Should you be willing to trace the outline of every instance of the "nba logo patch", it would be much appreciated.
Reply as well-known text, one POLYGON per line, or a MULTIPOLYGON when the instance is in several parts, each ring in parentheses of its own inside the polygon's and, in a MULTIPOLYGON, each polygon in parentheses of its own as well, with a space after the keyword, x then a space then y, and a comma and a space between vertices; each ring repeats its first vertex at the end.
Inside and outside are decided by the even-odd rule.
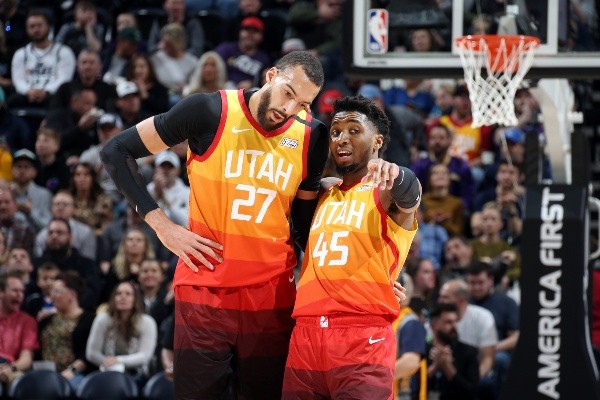
POLYGON ((368 9, 367 32, 367 52, 373 54, 383 54, 387 52, 388 48, 389 18, 388 11, 385 9, 368 9))
POLYGON ((328 328, 329 326, 328 321, 328 317, 326 316, 321 316, 320 319, 320 327, 323 328, 328 328))

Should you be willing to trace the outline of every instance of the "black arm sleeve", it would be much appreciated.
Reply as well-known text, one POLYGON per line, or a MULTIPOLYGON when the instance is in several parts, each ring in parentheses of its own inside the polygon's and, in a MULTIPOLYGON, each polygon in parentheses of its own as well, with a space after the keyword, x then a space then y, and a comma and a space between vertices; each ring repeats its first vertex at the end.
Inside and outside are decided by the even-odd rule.
POLYGON ((318 199, 306 200, 295 198, 292 204, 291 213, 292 218, 291 233, 292 237, 299 246, 304 250, 307 244, 308 236, 314 213, 317 207, 318 199))
POLYGON ((307 176, 299 185, 299 190, 312 191, 318 191, 320 188, 320 182, 329 151, 329 135, 326 126, 321 122, 315 119, 316 120, 311 121, 312 131, 309 144, 307 166, 307 176))
MULTIPOLYGON (((329 138, 327 130, 324 124, 318 120, 314 120, 310 123, 313 127, 309 143, 307 166, 307 175, 300 185, 298 189, 308 191, 318 191, 320 187, 320 182, 322 174, 329 151, 329 138)), ((310 228, 315 210, 316 210, 318 199, 306 200, 295 198, 292 204, 291 212, 292 228, 291 234, 298 245, 304 250, 306 245, 310 228)))
POLYGON ((145 146, 140 137, 136 127, 134 126, 109 140, 102 149, 100 154, 105 168, 115 183, 119 192, 123 194, 138 213, 144 218, 147 213, 159 207, 148 191, 144 179, 138 172, 137 158, 151 155, 150 151, 145 146))

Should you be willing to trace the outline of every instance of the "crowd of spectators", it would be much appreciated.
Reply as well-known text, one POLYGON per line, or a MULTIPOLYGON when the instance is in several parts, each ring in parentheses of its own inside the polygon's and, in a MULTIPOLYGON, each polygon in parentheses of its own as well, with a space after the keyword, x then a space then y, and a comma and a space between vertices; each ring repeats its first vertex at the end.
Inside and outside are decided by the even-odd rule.
MULTIPOLYGON (((497 399, 518 337, 518 285, 521 267, 520 240, 523 213, 524 147, 526 135, 535 135, 543 142, 543 127, 538 121, 539 107, 525 85, 518 90, 515 102, 518 126, 471 128, 471 106, 467 86, 457 81, 416 79, 369 81, 343 77, 341 65, 342 0, 235 0, 60 1, 4 0, 0 8, 0 266, 0 381, 8 383, 40 361, 49 361, 75 388, 91 370, 117 370, 131 375, 141 387, 148 377, 161 370, 172 373, 173 299, 171 281, 176 260, 139 216, 126 203, 104 169, 98 153, 110 138, 150 116, 166 111, 183 97, 224 89, 250 89, 261 85, 263 74, 281 55, 294 50, 308 50, 319 56, 325 68, 326 84, 311 111, 328 124, 334 99, 357 93, 373 101, 391 120, 391 139, 384 158, 414 170, 424 188, 417 233, 401 277, 411 283, 410 301, 405 304, 412 324, 399 323, 399 341, 412 349, 395 373, 402 383, 397 395, 414 398, 425 390, 441 392, 444 399, 497 399), (420 367, 419 379, 407 380, 420 367)), ((152 157, 137 161, 149 191, 174 222, 187 226, 188 198, 185 143, 152 157)), ((429 51, 445 47, 443 32, 417 28, 408 35, 408 51, 429 51)), ((592 23, 575 13, 579 35, 594 34, 592 23)), ((552 179, 547 159, 543 178, 552 179)), ((329 162, 325 175, 337 175, 329 162)))

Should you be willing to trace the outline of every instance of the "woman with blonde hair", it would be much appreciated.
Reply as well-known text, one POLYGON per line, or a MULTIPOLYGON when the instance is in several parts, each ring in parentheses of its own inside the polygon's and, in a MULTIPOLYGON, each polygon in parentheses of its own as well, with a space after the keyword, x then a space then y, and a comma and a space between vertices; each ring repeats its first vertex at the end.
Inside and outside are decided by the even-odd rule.
POLYGON ((136 280, 138 276, 141 264, 146 259, 155 259, 155 251, 149 238, 142 230, 134 228, 127 231, 122 240, 113 261, 110 269, 107 273, 102 299, 104 302, 113 289, 121 282, 128 280, 136 280))
POLYGON ((197 57, 186 51, 186 39, 184 27, 179 23, 170 23, 163 27, 161 31, 161 38, 159 44, 159 50, 154 53, 151 57, 151 61, 154 67, 158 81, 168 89, 170 94, 170 103, 174 104, 181 95, 184 87, 195 68, 198 61, 197 57))
POLYGON ((141 388, 149 373, 149 367, 157 342, 157 326, 153 318, 144 313, 144 307, 141 292, 132 282, 121 282, 112 293, 106 312, 101 312, 95 317, 87 343, 86 350, 86 358, 102 370, 116 370, 131 374, 141 388))
POLYGON ((183 91, 183 95, 186 96, 196 93, 208 93, 217 91, 226 88, 227 76, 227 72, 225 64, 220 55, 214 51, 206 51, 200 58, 196 68, 183 91))

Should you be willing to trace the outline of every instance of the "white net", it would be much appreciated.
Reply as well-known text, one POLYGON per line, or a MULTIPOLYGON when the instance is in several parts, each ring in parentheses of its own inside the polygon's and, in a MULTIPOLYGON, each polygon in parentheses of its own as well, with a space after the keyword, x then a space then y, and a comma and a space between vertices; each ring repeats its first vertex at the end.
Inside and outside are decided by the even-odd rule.
POLYGON ((473 118, 472 127, 478 127, 484 125, 500 124, 506 126, 513 126, 517 124, 514 107, 514 97, 519 86, 532 64, 535 51, 539 44, 539 39, 532 37, 509 35, 502 36, 494 35, 476 35, 457 38, 456 43, 464 70, 464 76, 469 92, 473 118))

